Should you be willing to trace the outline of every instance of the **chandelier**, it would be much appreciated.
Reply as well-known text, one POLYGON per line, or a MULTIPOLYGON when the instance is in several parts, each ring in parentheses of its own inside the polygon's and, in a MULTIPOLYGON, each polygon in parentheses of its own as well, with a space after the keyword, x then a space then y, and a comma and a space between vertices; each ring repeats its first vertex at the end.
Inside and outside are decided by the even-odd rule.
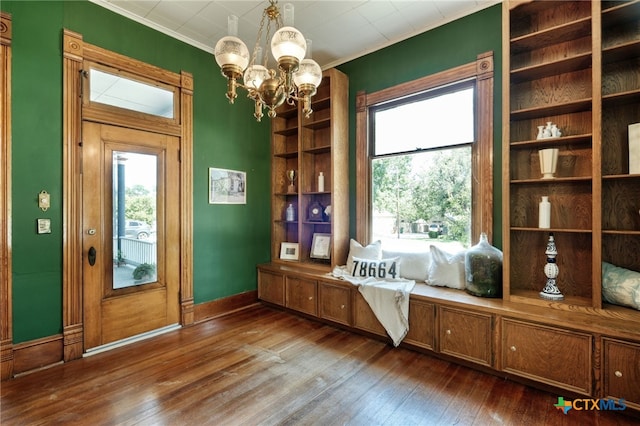
POLYGON ((228 35, 219 40, 215 47, 215 59, 221 70, 223 76, 227 78, 227 98, 232 105, 237 96, 236 87, 244 88, 255 104, 254 118, 260 122, 263 115, 263 108, 267 108, 269 117, 274 118, 277 114, 275 109, 286 101, 289 105, 295 105, 295 101, 302 102, 304 115, 308 119, 312 112, 311 101, 322 78, 322 69, 310 56, 311 41, 305 39, 300 31, 293 27, 293 4, 284 4, 284 21, 281 16, 276 0, 269 0, 269 5, 263 12, 254 49, 250 57, 246 44, 237 37, 238 17, 231 15, 228 20, 228 35), (271 52, 278 65, 277 70, 268 68, 268 55, 262 55, 262 42, 263 32, 265 48, 270 39, 271 52), (309 57, 304 59, 307 52, 309 57), (242 83, 238 82, 241 77, 242 83))

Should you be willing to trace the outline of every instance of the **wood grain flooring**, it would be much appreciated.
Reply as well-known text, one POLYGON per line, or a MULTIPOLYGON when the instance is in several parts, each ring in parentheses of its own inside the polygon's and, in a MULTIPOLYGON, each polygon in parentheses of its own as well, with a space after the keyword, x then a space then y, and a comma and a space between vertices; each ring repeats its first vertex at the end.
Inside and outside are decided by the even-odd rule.
POLYGON ((1 383, 0 420, 1 425, 370 425, 630 425, 639 422, 619 412, 570 411, 566 416, 554 408, 558 395, 547 393, 410 350, 393 347, 385 343, 260 305, 255 305, 232 314, 124 347, 26 375, 1 383))

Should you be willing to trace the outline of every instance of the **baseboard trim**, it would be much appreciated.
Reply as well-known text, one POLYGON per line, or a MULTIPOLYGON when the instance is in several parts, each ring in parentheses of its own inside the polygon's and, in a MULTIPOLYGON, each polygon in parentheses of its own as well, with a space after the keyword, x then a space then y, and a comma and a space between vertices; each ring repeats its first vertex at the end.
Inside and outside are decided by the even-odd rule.
MULTIPOLYGON (((13 367, 12 376, 14 377, 59 364, 64 361, 64 335, 58 334, 13 345, 13 367)), ((241 310, 258 303, 257 290, 247 292, 200 304, 194 306, 194 324, 209 320, 241 310)), ((153 336, 144 334, 111 344, 98 347, 86 352, 83 356, 88 356, 153 336)), ((155 330, 153 335, 164 333, 179 328, 180 324, 155 330)))
POLYGON ((13 376, 52 365, 63 361, 63 335, 59 334, 17 344, 13 346, 13 376))
POLYGON ((257 290, 253 290, 247 292, 195 305, 194 310, 194 324, 195 324, 237 311, 258 303, 258 297, 257 290))

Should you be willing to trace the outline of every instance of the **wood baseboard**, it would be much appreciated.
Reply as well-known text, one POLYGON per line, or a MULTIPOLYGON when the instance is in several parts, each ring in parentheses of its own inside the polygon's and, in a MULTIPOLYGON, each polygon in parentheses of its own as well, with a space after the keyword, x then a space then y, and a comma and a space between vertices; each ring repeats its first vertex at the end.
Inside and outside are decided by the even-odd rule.
POLYGON ((13 354, 14 358, 13 369, 13 375, 17 375, 26 372, 48 366, 63 361, 63 334, 46 337, 18 344, 13 347, 13 354))
POLYGON ((195 305, 194 310, 194 324, 198 323, 241 309, 245 308, 258 302, 257 290, 253 290, 247 292, 208 302, 195 305))
MULTIPOLYGON (((1 378, 4 380, 16 375, 46 367, 64 361, 64 336, 59 334, 21 343, 13 346, 11 353, 3 352, 4 367, 8 369, 10 360, 12 362, 12 370, 7 377, 1 378)), ((194 306, 194 323, 202 322, 249 306, 258 303, 257 290, 247 292, 200 304, 194 306)))

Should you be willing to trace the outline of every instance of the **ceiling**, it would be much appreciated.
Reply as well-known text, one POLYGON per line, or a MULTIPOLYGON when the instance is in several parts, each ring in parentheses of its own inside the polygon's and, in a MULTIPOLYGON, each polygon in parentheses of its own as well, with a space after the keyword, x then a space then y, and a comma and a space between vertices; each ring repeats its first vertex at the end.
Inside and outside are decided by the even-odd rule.
MULTIPOLYGON (((500 0, 351 0, 347 1, 335 0, 294 1, 294 26, 302 32, 305 37, 312 40, 313 57, 323 69, 329 68, 359 57, 500 2, 500 0)), ((213 53, 216 42, 227 34, 227 16, 231 14, 239 16, 238 35, 252 51, 254 45, 260 20, 268 1, 172 0, 89 0, 97 4, 201 49, 213 53)), ((278 3, 281 9, 286 0, 282 0, 278 3)))

